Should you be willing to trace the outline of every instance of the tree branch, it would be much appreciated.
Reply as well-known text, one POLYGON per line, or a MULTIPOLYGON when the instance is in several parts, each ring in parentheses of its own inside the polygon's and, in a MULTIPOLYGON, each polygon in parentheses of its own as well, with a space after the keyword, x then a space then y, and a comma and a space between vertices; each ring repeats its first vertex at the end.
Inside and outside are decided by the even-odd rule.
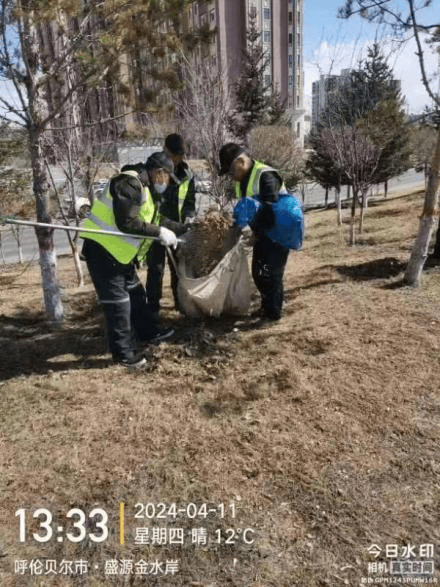
POLYGON ((422 81, 428 94, 434 102, 435 104, 440 105, 440 96, 433 93, 430 86, 427 76, 426 72, 424 59, 423 55, 423 51, 419 35, 418 26, 416 22, 413 0, 407 0, 409 6, 414 35, 416 42, 418 50, 416 54, 418 58, 422 76, 422 81))

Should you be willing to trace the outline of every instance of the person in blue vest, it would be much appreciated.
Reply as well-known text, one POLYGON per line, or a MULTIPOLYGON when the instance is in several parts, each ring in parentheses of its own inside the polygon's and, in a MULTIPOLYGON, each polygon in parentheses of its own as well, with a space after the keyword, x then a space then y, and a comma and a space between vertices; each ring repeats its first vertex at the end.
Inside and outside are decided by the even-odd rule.
POLYGON ((243 147, 235 143, 227 143, 222 146, 219 152, 220 168, 219 175, 228 174, 234 183, 235 198, 239 199, 245 196, 252 197, 258 195, 262 204, 250 226, 255 236, 252 261, 252 275, 257 288, 261 295, 261 308, 258 312, 262 317, 271 321, 276 321, 281 318, 283 302, 283 277, 289 253, 289 249, 275 242, 268 237, 267 232, 274 226, 275 216, 271 205, 278 200, 279 194, 286 191, 283 181, 278 171, 259 161, 255 161, 248 155, 243 147))
MULTIPOLYGON (((188 165, 184 160, 185 150, 184 140, 181 135, 173 133, 167 136, 165 140, 164 151, 172 161, 174 170, 168 186, 161 197, 160 212, 162 217, 177 223, 189 223, 195 215, 195 197, 194 176, 188 165)), ((159 242, 154 242, 147 255, 147 274, 146 287, 148 306, 155 315, 159 313, 165 267, 167 257, 166 250, 159 242)), ((178 277, 174 266, 168 257, 171 280, 171 287, 174 300, 175 308, 179 310, 179 304, 177 292, 178 284, 178 277)))
POLYGON ((149 237, 157 237, 163 246, 177 247, 177 238, 174 232, 164 226, 159 226, 160 218, 158 207, 149 188, 150 179, 147 163, 123 166, 120 173, 111 179, 108 188, 101 198, 95 200, 90 215, 82 227, 97 230, 121 231, 125 236, 115 236, 84 232, 79 234, 84 240, 82 254, 87 264, 89 272, 105 317, 109 347, 114 362, 129 368, 141 368, 146 365, 146 359, 138 349, 140 344, 170 337, 175 331, 171 328, 159 330, 156 319, 147 308, 145 290, 138 277, 136 269, 145 256, 152 241, 149 237), (141 235, 144 239, 135 238, 131 235, 141 235))

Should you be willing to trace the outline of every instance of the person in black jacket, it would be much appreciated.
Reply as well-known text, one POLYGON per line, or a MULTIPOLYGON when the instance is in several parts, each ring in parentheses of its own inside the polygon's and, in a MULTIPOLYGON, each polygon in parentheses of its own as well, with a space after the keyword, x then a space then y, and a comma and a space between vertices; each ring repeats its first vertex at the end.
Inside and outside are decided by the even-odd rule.
MULTIPOLYGON (((79 235, 84 239, 83 254, 105 316, 109 346, 114 361, 127 367, 139 368, 147 364, 144 356, 138 352, 138 344, 167 338, 173 334, 174 329, 159 330, 156 319, 147 308, 145 290, 137 275, 138 255, 148 241, 141 239, 130 239, 130 235, 139 235, 147 237, 157 237, 163 245, 175 247, 177 243, 177 238, 174 232, 165 227, 160 227, 154 223, 153 213, 150 219, 146 213, 147 194, 145 187, 149 182, 148 170, 145 164, 123 166, 121 173, 111 179, 108 191, 102 198, 94 203, 90 215, 83 228, 88 228, 120 231, 127 236, 109 236, 84 232, 79 235)), ((149 211, 154 211, 154 202, 150 202, 149 211)))
POLYGON ((188 164, 184 159, 185 153, 185 145, 182 135, 172 133, 166 137, 165 142, 164 151, 172 161, 174 166, 174 178, 171 178, 170 184, 166 193, 166 203, 164 204, 163 215, 175 221, 184 222, 196 216, 196 210, 194 175, 188 164))
POLYGON ((274 225, 275 217, 272 205, 278 201, 278 194, 286 189, 278 171, 258 161, 253 160, 246 152, 244 148, 234 143, 227 143, 221 147, 219 154, 220 164, 220 175, 228 174, 234 182, 235 194, 238 199, 245 196, 253 196, 258 195, 262 204, 250 226, 254 232, 255 238, 252 261, 252 275, 255 283, 261 295, 261 306, 260 313, 266 319, 275 321, 281 319, 283 300, 283 277, 289 253, 289 249, 275 242, 268 237, 267 233, 274 225))
MULTIPOLYGON (((195 196, 194 177, 188 165, 184 160, 185 148, 183 139, 180 135, 172 133, 166 137, 164 151, 173 163, 173 172, 168 186, 161 197, 160 211, 162 218, 175 223, 190 223, 195 214, 195 196)), ((159 313, 166 259, 168 257, 168 265, 170 270, 171 284, 175 307, 179 310, 179 304, 177 292, 178 286, 178 277, 174 265, 168 256, 165 249, 160 242, 154 242, 148 253, 147 262, 148 268, 146 286, 147 298, 149 307, 155 315, 159 313)), ((176 225, 167 223, 166 226, 175 227, 176 225)), ((177 235, 181 230, 177 229, 177 235)))

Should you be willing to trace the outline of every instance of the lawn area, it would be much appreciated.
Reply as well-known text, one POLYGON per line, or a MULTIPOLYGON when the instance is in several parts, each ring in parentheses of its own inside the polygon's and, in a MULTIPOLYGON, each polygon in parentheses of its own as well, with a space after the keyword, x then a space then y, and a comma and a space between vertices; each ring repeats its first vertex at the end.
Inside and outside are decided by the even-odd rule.
POLYGON ((174 311, 168 280, 162 310, 163 323, 176 326, 176 338, 149 349, 149 370, 133 374, 111 364, 103 336, 103 325, 91 283, 77 290, 73 262, 68 256, 58 261, 67 318, 63 329, 53 328, 43 320, 39 265, 3 267, 0 276, 0 581, 1 587, 87 587, 151 585, 193 587, 356 587, 382 577, 391 586, 410 578, 440 579, 440 267, 427 267, 419 290, 402 286, 402 276, 418 227, 423 195, 419 193, 376 202, 365 212, 364 231, 353 248, 347 245, 349 225, 337 226, 335 209, 308 212, 304 250, 290 254, 285 281, 285 313, 281 322, 269 325, 248 317, 193 322, 174 311), (106 540, 99 541, 104 512, 91 519, 88 514, 98 507, 108 515, 106 540), (47 509, 54 520, 48 525, 45 513, 34 519, 37 508, 47 509), (74 507, 84 512, 84 522, 78 513, 66 516, 74 507))

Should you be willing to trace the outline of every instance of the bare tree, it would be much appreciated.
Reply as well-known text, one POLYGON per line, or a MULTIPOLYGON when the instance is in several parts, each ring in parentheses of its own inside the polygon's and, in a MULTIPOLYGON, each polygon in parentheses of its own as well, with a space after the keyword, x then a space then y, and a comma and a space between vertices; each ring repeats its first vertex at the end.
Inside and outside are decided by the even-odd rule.
POLYGON ((317 141, 317 147, 321 153, 329 159, 335 161, 343 174, 347 183, 352 186, 352 195, 350 244, 355 244, 355 226, 357 202, 361 203, 361 210, 359 228, 362 233, 363 219, 368 191, 375 182, 375 178, 380 159, 380 151, 367 137, 354 127, 347 127, 340 129, 331 127, 322 130, 317 141))
MULTIPOLYGON (((107 128, 108 135, 107 139, 103 144, 98 142, 103 136, 104 129, 97 129, 94 125, 87 128, 83 128, 80 134, 61 128, 50 133, 52 140, 51 150, 56 150, 56 162, 65 179, 64 185, 59 189, 52 175, 48 157, 45 161, 48 173, 50 177, 53 191, 58 205, 58 210, 65 225, 69 225, 73 220, 77 226, 91 208, 94 200, 94 185, 100 168, 106 155, 106 147, 114 141, 115 134, 107 128), (101 146, 101 152, 97 151, 101 146)), ((80 241, 77 231, 73 234, 67 231, 67 236, 71 249, 77 277, 78 288, 82 286, 84 282, 79 247, 80 241)))
MULTIPOLYGON (((405 0, 407 10, 405 15, 395 0, 346 0, 345 4, 339 11, 339 15, 344 18, 348 18, 357 13, 371 22, 378 22, 390 26, 396 35, 408 34, 414 37, 416 44, 422 83, 436 107, 440 106, 440 95, 434 91, 426 69, 425 60, 425 54, 422 44, 422 35, 432 35, 433 42, 439 43, 440 22, 421 24, 418 19, 416 0, 405 0)), ((428 254, 430 242, 438 214, 440 176, 440 128, 438 129, 436 145, 432 159, 431 170, 425 195, 424 205, 419 224, 419 229, 406 270, 404 280, 409 285, 416 286, 420 285, 424 265, 428 254)), ((423 9, 432 4, 432 0, 428 0, 421 5, 423 9)))
MULTIPOLYGON (((2 66, 0 75, 5 83, 9 83, 15 89, 15 95, 9 98, 4 95, 0 98, 3 119, 14 119, 26 129, 30 156, 37 221, 43 223, 51 223, 49 204, 49 186, 45 161, 47 150, 47 130, 52 122, 69 103, 76 88, 71 86, 68 92, 58 100, 57 108, 49 112, 46 91, 48 78, 65 75, 69 68, 73 49, 72 45, 65 45, 54 62, 45 67, 42 60, 39 35, 41 22, 59 17, 61 3, 45 3, 45 10, 37 11, 35 3, 31 0, 2 0, 0 16, 0 58, 2 66)), ((35 228, 39 247, 43 291, 46 311, 50 319, 56 322, 63 321, 63 309, 57 273, 57 265, 53 239, 53 229, 43 228, 35 228)), ((85 39, 81 34, 81 27, 87 22, 88 14, 84 13, 79 31, 74 40, 74 45, 85 39)))
MULTIPOLYGON (((58 126, 80 136, 84 123, 104 123, 100 109, 107 100, 97 100, 93 112, 87 97, 97 93, 99 98, 106 96, 112 83, 118 87, 120 101, 126 103, 125 96, 133 94, 133 84, 130 76, 122 76, 121 66, 124 56, 130 57, 134 40, 143 47, 142 59, 161 65, 161 60, 152 57, 153 50, 160 47, 165 59, 167 49, 176 42, 178 26, 184 12, 186 0, 164 0, 160 2, 145 2, 141 0, 104 0, 100 2, 72 2, 68 0, 48 0, 40 4, 34 0, 2 0, 0 7, 0 79, 14 89, 15 95, 11 97, 4 93, 0 96, 0 118, 18 121, 26 129, 33 179, 33 192, 35 200, 37 221, 50 224, 51 218, 49 207, 49 184, 45 159, 50 156, 51 134, 58 126), (165 21, 170 32, 165 34, 162 25, 165 21), (88 110, 85 117, 85 104, 88 110)), ((45 307, 50 319, 60 323, 63 318, 63 310, 58 280, 52 228, 36 228, 39 249, 45 307)), ((149 71, 149 79, 154 78, 158 84, 168 77, 175 79, 167 69, 161 72, 149 71)), ((123 117, 129 113, 123 107, 123 117)))
MULTIPOLYGON (((33 206, 33 201, 29 186, 30 180, 30 174, 28 170, 15 169, 12 167, 5 167, 0 174, 0 215, 9 215, 28 216, 33 206)), ((16 242, 18 251, 18 260, 20 264, 24 262, 22 246, 23 227, 18 225, 9 225, 8 231, 13 237, 16 242)))
POLYGON ((225 72, 213 67, 207 58, 198 64, 195 59, 189 59, 183 56, 181 74, 185 89, 175 97, 176 113, 185 138, 190 145, 207 161, 211 180, 213 185, 213 198, 220 206, 224 206, 227 201, 225 194, 225 181, 218 176, 218 155, 220 147, 231 138, 228 129, 230 98, 225 72))
POLYGON ((304 174, 305 160, 304 151, 299 145, 295 135, 291 129, 285 126, 273 125, 275 126, 258 126, 253 128, 249 134, 248 141, 250 152, 254 158, 263 161, 277 169, 281 174, 287 187, 292 190, 296 188, 304 181, 304 174))

